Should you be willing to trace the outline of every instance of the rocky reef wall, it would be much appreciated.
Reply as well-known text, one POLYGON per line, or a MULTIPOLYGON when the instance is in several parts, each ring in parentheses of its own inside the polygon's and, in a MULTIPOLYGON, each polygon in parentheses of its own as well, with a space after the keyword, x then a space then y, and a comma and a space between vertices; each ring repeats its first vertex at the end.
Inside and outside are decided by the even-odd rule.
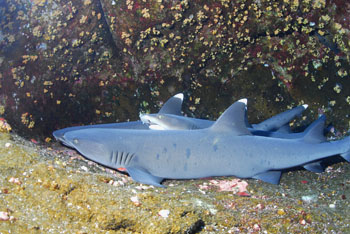
POLYGON ((236 99, 248 96, 249 120, 254 123, 293 106, 308 102, 310 122, 319 113, 325 113, 341 133, 349 128, 348 109, 350 104, 349 75, 349 54, 350 4, 346 1, 335 0, 271 1, 232 1, 222 0, 218 1, 114 0, 81 0, 77 1, 59 0, 3 0, 0 7, 0 115, 5 117, 14 129, 22 135, 42 137, 49 136, 54 129, 75 125, 132 120, 138 119, 138 112, 156 112, 166 99, 178 92, 184 92, 186 101, 183 110, 187 115, 214 119, 236 99))

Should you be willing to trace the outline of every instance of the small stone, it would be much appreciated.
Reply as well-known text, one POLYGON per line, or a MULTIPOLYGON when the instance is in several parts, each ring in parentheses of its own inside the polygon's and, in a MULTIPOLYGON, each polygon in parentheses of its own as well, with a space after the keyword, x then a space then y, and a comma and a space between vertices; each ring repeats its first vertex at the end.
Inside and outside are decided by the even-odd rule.
POLYGON ((158 213, 158 215, 164 218, 168 218, 168 217, 170 213, 170 211, 168 210, 160 210, 158 213))
POLYGON ((11 146, 11 143, 5 143, 5 147, 8 148, 11 146))
POLYGON ((302 225, 306 225, 306 221, 303 219, 298 222, 302 225))
POLYGON ((116 181, 113 183, 113 186, 123 186, 126 184, 122 181, 118 181, 120 180, 116 181))
POLYGON ((85 166, 81 166, 81 169, 86 172, 88 171, 88 168, 85 166))
POLYGON ((301 197, 302 201, 307 202, 305 203, 310 203, 316 201, 317 199, 317 195, 306 195, 308 196, 303 196, 301 197))
POLYGON ((260 225, 258 224, 254 224, 253 229, 255 231, 260 231, 261 229, 260 225))
POLYGON ((285 215, 285 211, 282 209, 280 209, 277 211, 278 215, 285 215))
POLYGON ((10 220, 10 217, 8 213, 6 212, 0 212, 0 221, 6 221, 10 220))
POLYGON ((9 193, 9 190, 6 188, 1 188, 1 192, 0 193, 7 194, 9 193))
POLYGON ((134 205, 138 207, 139 205, 140 207, 141 203, 138 198, 137 196, 134 196, 129 199, 133 202, 134 205))
POLYGON ((336 208, 336 205, 334 204, 329 204, 329 208, 333 208, 332 209, 336 208))
POLYGON ((9 180, 10 183, 14 183, 15 184, 20 185, 23 183, 18 179, 20 178, 17 178, 11 177, 9 180))

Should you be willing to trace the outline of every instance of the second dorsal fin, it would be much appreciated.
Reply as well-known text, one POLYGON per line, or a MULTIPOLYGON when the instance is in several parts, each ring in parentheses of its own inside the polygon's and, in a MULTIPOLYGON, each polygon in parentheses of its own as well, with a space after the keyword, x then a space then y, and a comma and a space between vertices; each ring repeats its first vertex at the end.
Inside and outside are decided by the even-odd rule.
POLYGON ((242 99, 238 101, 237 101, 233 104, 227 109, 225 111, 217 120, 210 129, 214 131, 218 131, 231 132, 236 135, 252 135, 248 129, 247 130, 245 119, 245 110, 247 102, 247 99, 242 99))

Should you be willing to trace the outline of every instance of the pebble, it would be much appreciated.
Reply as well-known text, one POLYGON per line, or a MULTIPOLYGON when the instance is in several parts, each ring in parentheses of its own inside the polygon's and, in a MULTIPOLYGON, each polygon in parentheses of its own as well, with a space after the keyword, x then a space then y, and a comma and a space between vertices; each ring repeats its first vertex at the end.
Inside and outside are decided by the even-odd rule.
POLYGON ((337 207, 336 206, 335 204, 329 204, 329 207, 333 209, 337 207))
POLYGON ((0 212, 0 221, 6 221, 10 220, 10 217, 8 213, 6 212, 0 212))
POLYGON ((264 209, 266 207, 262 204, 260 203, 258 204, 257 204, 256 208, 260 210, 264 209))
POLYGON ((140 207, 141 203, 138 198, 137 196, 132 196, 131 198, 130 196, 130 200, 134 203, 133 204, 138 207, 139 205, 140 207))
POLYGON ((17 220, 12 216, 10 216, 8 212, 0 212, 0 221, 10 221, 17 220))
POLYGON ((168 218, 168 217, 170 213, 170 211, 168 210, 160 210, 158 213, 158 215, 164 218, 168 218))
POLYGON ((23 183, 18 179, 20 178, 17 178, 11 177, 9 180, 10 183, 14 183, 18 185, 21 185, 23 183))
POLYGON ((151 186, 142 185, 134 187, 139 190, 146 190, 151 188, 151 186))
POLYGON ((258 224, 254 224, 253 229, 255 231, 260 231, 261 229, 260 225, 258 224))
POLYGON ((118 181, 111 180, 107 183, 113 186, 123 186, 126 184, 124 182, 117 180, 118 181))
POLYGON ((88 172, 88 168, 85 166, 81 166, 81 168, 83 171, 88 172))
POLYGON ((282 209, 280 209, 277 211, 278 215, 285 215, 286 214, 284 210, 282 209))
POLYGON ((5 147, 8 148, 11 146, 11 143, 5 143, 5 147))
POLYGON ((316 201, 317 199, 317 195, 306 195, 308 196, 303 196, 301 197, 302 201, 307 202, 305 203, 310 203, 316 201))

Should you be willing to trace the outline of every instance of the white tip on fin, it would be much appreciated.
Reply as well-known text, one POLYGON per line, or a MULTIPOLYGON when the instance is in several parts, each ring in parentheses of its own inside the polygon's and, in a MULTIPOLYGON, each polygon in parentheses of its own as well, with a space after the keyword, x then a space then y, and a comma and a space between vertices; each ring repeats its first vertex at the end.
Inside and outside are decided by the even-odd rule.
POLYGON ((238 102, 245 103, 243 104, 247 105, 247 98, 243 98, 243 99, 238 100, 238 102))
POLYGON ((303 104, 305 105, 302 105, 304 109, 307 109, 308 108, 308 104, 303 104))
POLYGON ((172 97, 177 98, 183 100, 184 98, 184 97, 183 93, 179 93, 175 95, 172 97))

